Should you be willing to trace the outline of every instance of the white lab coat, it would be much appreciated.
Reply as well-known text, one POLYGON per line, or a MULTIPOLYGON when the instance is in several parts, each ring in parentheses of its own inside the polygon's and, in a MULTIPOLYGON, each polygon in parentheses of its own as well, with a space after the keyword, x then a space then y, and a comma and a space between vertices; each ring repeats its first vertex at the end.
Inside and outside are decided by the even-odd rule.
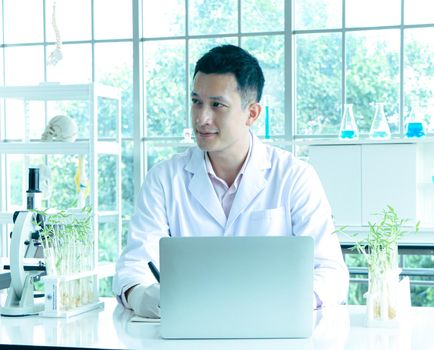
POLYGON ((343 259, 332 218, 331 210, 318 176, 310 165, 296 158, 289 152, 263 144, 257 137, 253 136, 251 155, 242 178, 231 209, 227 219, 207 173, 204 157, 204 152, 195 147, 155 166, 149 171, 138 197, 136 211, 131 221, 126 247, 118 261, 112 289, 116 295, 138 283, 149 285, 156 282, 146 263, 150 260, 159 263, 158 241, 163 236, 230 236, 259 235, 296 235, 313 237, 315 242, 314 279, 314 290, 317 297, 323 305, 346 302, 348 285, 348 271, 343 259))

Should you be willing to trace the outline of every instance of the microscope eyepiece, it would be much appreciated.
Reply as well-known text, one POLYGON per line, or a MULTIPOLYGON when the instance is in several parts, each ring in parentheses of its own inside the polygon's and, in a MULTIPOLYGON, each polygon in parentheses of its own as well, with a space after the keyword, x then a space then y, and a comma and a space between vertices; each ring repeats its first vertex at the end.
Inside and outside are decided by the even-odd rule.
POLYGON ((29 168, 29 177, 27 195, 27 209, 37 209, 41 207, 42 192, 40 191, 39 186, 39 168, 29 168))
POLYGON ((29 177, 28 188, 27 193, 39 193, 41 192, 39 188, 39 168, 29 168, 29 177))

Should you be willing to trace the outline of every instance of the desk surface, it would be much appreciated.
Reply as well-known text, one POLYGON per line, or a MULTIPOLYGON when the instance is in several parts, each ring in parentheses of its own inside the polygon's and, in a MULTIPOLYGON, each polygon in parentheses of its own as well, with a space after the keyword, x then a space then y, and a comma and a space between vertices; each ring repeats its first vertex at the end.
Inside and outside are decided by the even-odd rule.
POLYGON ((103 298, 104 308, 66 319, 43 318, 36 316, 16 318, 0 317, 0 344, 15 344, 123 349, 208 349, 282 349, 289 350, 320 349, 341 350, 345 349, 392 350, 427 349, 432 343, 432 332, 434 328, 434 308, 412 308, 408 326, 398 329, 365 328, 364 317, 365 308, 361 306, 340 306, 336 308, 325 309, 318 313, 318 318, 313 337, 309 339, 231 340, 162 340, 159 335, 159 325, 131 322, 132 313, 116 303, 112 298, 103 298))

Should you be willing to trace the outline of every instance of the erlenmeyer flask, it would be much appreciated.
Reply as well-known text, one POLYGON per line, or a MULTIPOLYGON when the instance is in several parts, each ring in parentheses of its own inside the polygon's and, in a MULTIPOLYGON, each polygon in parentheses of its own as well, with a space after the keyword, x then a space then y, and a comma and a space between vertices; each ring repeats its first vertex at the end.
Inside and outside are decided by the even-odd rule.
POLYGON ((339 133, 339 137, 341 140, 350 139, 357 139, 359 134, 358 130, 353 114, 352 108, 352 104, 344 104, 344 110, 339 133))
POLYGON ((372 122, 370 131, 369 136, 372 139, 383 140, 390 139, 391 135, 390 128, 387 120, 384 113, 384 103, 376 103, 376 108, 374 118, 372 122))
POLYGON ((421 137, 425 136, 425 130, 423 122, 415 108, 412 107, 409 116, 407 120, 406 132, 405 136, 409 138, 416 137, 421 137))

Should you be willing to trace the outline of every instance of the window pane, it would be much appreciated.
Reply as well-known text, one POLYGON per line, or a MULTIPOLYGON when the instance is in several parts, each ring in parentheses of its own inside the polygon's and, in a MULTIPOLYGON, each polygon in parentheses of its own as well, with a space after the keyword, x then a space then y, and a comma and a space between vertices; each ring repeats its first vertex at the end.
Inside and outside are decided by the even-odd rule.
POLYGON ((122 141, 122 205, 122 209, 123 217, 131 217, 134 211, 134 199, 135 195, 134 182, 134 144, 132 140, 122 141))
POLYGON ((20 99, 11 99, 4 99, 5 123, 5 138, 8 140, 25 141, 36 140, 40 140, 42 134, 45 128, 45 107, 43 101, 24 101, 20 99))
MULTIPOLYGON (((55 17, 62 42, 76 40, 91 40, 91 2, 88 0, 75 0, 73 1, 56 1, 55 17), (77 24, 79 20, 79 26, 77 24)), ((53 4, 54 0, 46 0, 46 36, 48 42, 55 42, 56 40, 55 30, 53 27, 53 4)))
POLYGON ((342 46, 340 34, 310 34, 296 36, 296 69, 295 73, 296 105, 296 133, 308 135, 325 134, 337 134, 339 129, 340 122, 341 98, 342 89, 341 84, 341 72, 342 68, 341 55, 342 46))
POLYGON ((109 39, 132 38, 132 1, 118 0, 94 0, 94 33, 95 39, 109 39))
POLYGON ((25 104, 22 100, 14 99, 8 99, 4 100, 5 114, 5 136, 6 140, 24 141, 25 135, 29 133, 29 129, 26 129, 25 124, 25 120, 24 116, 26 111, 30 119, 29 103, 25 104))
MULTIPOLYGON (((1 68, 0 72, 3 73, 4 61, 4 53, 3 55, 4 49, 2 48, 0 48, 0 70, 1 68)), ((3 87, 4 83, 4 75, 2 74, 0 74, 0 83, 3 87)))
POLYGON ((404 7, 404 18, 405 24, 421 24, 434 23, 434 2, 431 0, 414 0, 408 1, 408 0, 404 2, 405 9, 404 7))
POLYGON ((20 43, 43 42, 43 19, 42 12, 43 14, 42 0, 4 0, 4 36, 5 43, 20 43))
POLYGON ((284 0, 241 0, 241 13, 242 17, 241 21, 242 27, 242 32, 257 32, 278 31, 282 31, 284 28, 284 0))
POLYGON ((78 196, 74 179, 76 173, 78 161, 76 156, 72 155, 54 155, 48 157, 48 164, 51 172, 50 181, 51 194, 49 202, 49 207, 64 210, 75 207, 77 202, 78 196))
MULTIPOLYGON (((3 6, 0 6, 0 33, 0 34, 3 39, 3 17, 4 19, 3 14, 3 6)), ((0 231, 1 233, 1 229, 0 231)), ((1 239, 0 241, 1 243, 1 239)), ((1 250, 1 246, 0 248, 1 250)))
MULTIPOLYGON (((92 53, 90 44, 66 44, 62 46, 63 58, 55 65, 47 65, 47 80, 51 82, 59 82, 65 84, 69 84, 88 83, 92 81, 92 62, 91 57, 92 53)), ((47 45, 47 58, 55 50, 56 46, 54 45, 47 45)))
MULTIPOLYGON (((113 293, 112 289, 113 277, 106 277, 108 278, 103 278, 99 279, 98 284, 98 289, 99 287, 98 293, 99 297, 113 297, 115 296, 113 293)), ((95 331, 96 333, 96 329, 95 327, 95 331)))
POLYGON ((177 36, 185 34, 185 0, 167 0, 163 1, 143 1, 143 37, 154 37, 177 36))
POLYGON ((404 116, 407 117, 411 106, 417 109, 421 117, 423 117, 430 131, 434 131, 434 49, 433 44, 434 28, 424 28, 422 29, 410 29, 405 32, 404 65, 404 85, 405 101, 404 116))
POLYGON ((98 105, 98 140, 109 139, 116 139, 117 136, 116 132, 118 117, 119 107, 117 101, 114 99, 108 98, 98 97, 97 101, 98 105))
POLYGON ((116 178, 117 177, 113 176, 116 168, 116 157, 111 155, 98 155, 98 202, 99 210, 116 210, 117 205, 116 200, 116 178))
POLYGON ((238 9, 237 0, 191 0, 189 3, 189 34, 215 34, 234 33, 238 31, 237 28, 238 9))
POLYGON ((186 110, 186 88, 185 84, 186 80, 185 59, 185 41, 180 41, 146 42, 143 44, 144 66, 144 73, 146 108, 147 136, 182 136, 182 131, 186 124, 188 118, 188 114, 186 110))
POLYGON ((347 77, 346 90, 347 103, 353 103, 354 116, 360 132, 365 133, 369 132, 375 110, 374 102, 383 102, 385 114, 388 120, 392 132, 399 132, 399 30, 385 30, 381 31, 375 31, 351 33, 347 35, 347 41, 346 45, 347 51, 346 59, 347 63, 347 77))
POLYGON ((17 85, 34 85, 43 82, 44 76, 44 50, 43 46, 26 46, 22 47, 9 47, 4 49, 5 55, 5 83, 10 86, 17 85))
POLYGON ((296 30, 309 29, 342 28, 342 0, 294 0, 294 27, 296 30))
POLYGON ((24 156, 11 154, 12 155, 6 155, 6 172, 7 184, 6 182, 8 196, 6 199, 6 209, 9 211, 19 210, 23 210, 25 203, 25 192, 28 188, 24 189, 24 181, 23 177, 24 169, 24 156))
POLYGON ((122 224, 122 236, 121 249, 124 249, 126 247, 127 243, 127 239, 129 228, 129 221, 124 221, 122 224))
POLYGON ((155 165, 159 163, 164 160, 170 159, 173 155, 186 151, 187 147, 191 147, 191 145, 182 147, 181 145, 176 147, 172 145, 167 145, 161 142, 156 142, 150 141, 152 142, 146 142, 145 146, 147 159, 148 170, 152 168, 155 165))
POLYGON ((95 45, 95 80, 106 85, 115 87, 120 89, 122 94, 122 122, 121 124, 123 136, 133 136, 133 104, 132 97, 133 93, 132 72, 132 43, 105 43, 95 45))
POLYGON ((362 1, 358 0, 346 0, 346 27, 353 27, 378 26, 396 25, 400 25, 401 0, 366 0, 362 1))
POLYGON ((117 251, 118 237, 118 231, 116 223, 99 223, 98 232, 98 262, 113 262, 117 259, 118 255, 117 251))
MULTIPOLYGON (((284 94, 285 90, 284 75, 284 39, 283 35, 273 36, 248 37, 242 40, 242 46, 253 55, 257 58, 263 70, 265 81, 263 96, 267 96, 269 101, 270 135, 284 135, 284 125, 285 121, 284 114, 284 94)), ((258 135, 265 135, 265 107, 261 116, 253 126, 254 132, 258 135)), ((262 104, 266 100, 261 100, 262 104)))

